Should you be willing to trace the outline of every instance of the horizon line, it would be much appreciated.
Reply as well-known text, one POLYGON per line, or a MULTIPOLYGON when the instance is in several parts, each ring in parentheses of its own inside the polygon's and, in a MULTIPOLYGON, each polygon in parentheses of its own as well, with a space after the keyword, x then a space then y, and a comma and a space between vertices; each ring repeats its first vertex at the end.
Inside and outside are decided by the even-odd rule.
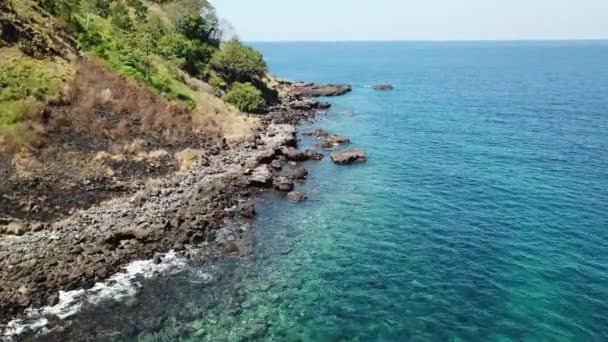
POLYGON ((285 40, 242 40, 249 43, 368 43, 372 42, 376 43, 380 43, 384 42, 389 43, 405 43, 409 42, 414 43, 440 43, 477 42, 541 42, 608 42, 608 37, 604 38, 548 38, 512 39, 348 39, 326 40, 303 39, 285 40))

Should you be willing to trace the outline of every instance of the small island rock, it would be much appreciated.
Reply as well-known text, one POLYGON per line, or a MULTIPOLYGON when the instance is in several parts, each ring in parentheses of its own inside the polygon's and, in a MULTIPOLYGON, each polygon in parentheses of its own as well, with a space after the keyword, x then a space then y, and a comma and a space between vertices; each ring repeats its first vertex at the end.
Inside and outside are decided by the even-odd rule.
POLYGON ((371 87, 375 90, 384 90, 382 91, 393 90, 394 88, 394 86, 390 84, 378 84, 371 87))
POLYGON ((331 156, 333 162, 339 165, 344 165, 348 164, 366 162, 366 156, 364 151, 360 150, 350 150, 346 151, 340 151, 332 153, 331 156))
POLYGON ((288 200, 295 202, 299 202, 303 201, 307 198, 305 194, 303 192, 297 191, 291 191, 293 192, 289 192, 287 195, 288 200))
POLYGON ((287 177, 282 176, 276 178, 273 184, 274 188, 280 191, 286 192, 290 192, 294 188, 294 184, 292 180, 291 179, 287 177))

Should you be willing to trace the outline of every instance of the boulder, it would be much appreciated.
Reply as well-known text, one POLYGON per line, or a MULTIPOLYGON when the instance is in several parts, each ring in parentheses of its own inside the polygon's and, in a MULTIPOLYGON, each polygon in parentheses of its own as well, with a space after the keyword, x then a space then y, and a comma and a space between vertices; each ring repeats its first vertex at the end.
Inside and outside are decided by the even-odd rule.
POLYGON ((302 83, 292 83, 289 89, 291 93, 297 95, 307 97, 337 96, 343 95, 351 91, 352 91, 352 86, 345 84, 324 84, 302 83))
POLYGON ((324 157, 324 155, 316 151, 312 150, 306 150, 305 153, 306 158, 312 160, 322 160, 324 157))
POLYGON ((349 150, 345 151, 340 151, 332 153, 331 156, 333 162, 339 165, 343 165, 355 163, 366 162, 366 156, 364 151, 360 150, 349 150))
POLYGON ((319 128, 311 132, 304 133, 304 135, 310 136, 314 136, 318 138, 325 137, 329 136, 329 133, 325 130, 321 128, 319 128))
POLYGON ((239 248, 235 241, 230 241, 226 243, 224 247, 224 253, 229 254, 235 254, 239 252, 239 248))
POLYGON ((328 102, 320 101, 322 102, 318 102, 317 107, 318 109, 322 109, 323 110, 331 108, 331 104, 328 102))
POLYGON ((246 218, 253 218, 256 214, 254 202, 248 201, 246 202, 240 203, 237 207, 237 212, 242 216, 246 218))
POLYGON ((280 160, 276 159, 270 163, 270 167, 275 170, 281 170, 283 168, 284 164, 285 163, 280 160))
POLYGON ((324 139, 321 145, 322 148, 329 149, 339 146, 339 145, 350 144, 351 142, 349 138, 344 136, 338 135, 327 135, 324 139))
POLYGON ((306 179, 309 173, 305 168, 298 168, 294 170, 293 170, 290 175, 290 178, 296 180, 302 180, 306 179))
POLYGON ((287 194, 288 201, 289 200, 295 202, 299 202, 303 201, 307 198, 305 194, 303 192, 297 191, 292 191, 287 194))
POLYGON ((393 90, 394 88, 394 86, 390 84, 378 84, 371 87, 375 90, 384 90, 382 91, 393 90))
POLYGON ((294 184, 292 180, 291 179, 287 177, 281 176, 282 177, 277 177, 273 183, 274 188, 280 191, 285 192, 289 192, 294 189, 294 184))
POLYGON ((290 161, 304 161, 308 160, 307 156, 306 156, 305 152, 302 151, 292 147, 285 147, 281 149, 282 154, 290 161))
POLYGON ((272 184, 272 180, 273 176, 268 166, 264 164, 259 166, 255 169, 254 169, 249 177, 249 184, 253 186, 264 187, 268 187, 272 184))

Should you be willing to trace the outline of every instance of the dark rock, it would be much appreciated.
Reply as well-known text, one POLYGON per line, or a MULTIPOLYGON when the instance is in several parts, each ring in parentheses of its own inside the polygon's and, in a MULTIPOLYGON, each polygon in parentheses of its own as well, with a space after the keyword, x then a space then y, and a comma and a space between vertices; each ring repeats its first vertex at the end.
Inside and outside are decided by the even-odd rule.
POLYGON ((327 109, 331 108, 331 104, 328 102, 319 102, 317 106, 318 109, 327 109))
POLYGON ((389 90, 393 90, 394 88, 394 86, 390 84, 380 84, 372 86, 373 89, 378 90, 382 90, 384 91, 389 90))
POLYGON ((54 306, 58 304, 60 299, 59 294, 58 292, 53 292, 47 299, 46 304, 49 306, 54 306))
POLYGON ((95 271, 95 275, 101 280, 107 278, 108 274, 108 270, 104 267, 102 267, 95 271))
POLYGON ((249 178, 250 185, 255 186, 264 187, 268 187, 272 184, 272 180, 273 176, 267 165, 261 165, 254 170, 249 178))
POLYGON ((297 168, 291 172, 290 177, 295 180, 302 180, 306 179, 309 173, 305 168, 297 168))
POLYGON ((291 191, 294 187, 294 183, 293 182, 290 178, 281 176, 276 178, 273 184, 274 188, 280 191, 287 192, 291 191))
POLYGON ((281 151, 289 161, 305 161, 308 159, 305 153, 305 152, 302 151, 292 147, 286 147, 281 150, 281 151))
POLYGON ((156 254, 153 259, 153 263, 157 265, 162 263, 162 256, 160 254, 156 254))
POLYGON ((272 161, 270 165, 272 169, 277 170, 281 170, 283 168, 284 164, 285 163, 279 160, 276 159, 272 161))
POLYGON ((321 128, 319 128, 311 132, 305 133, 303 134, 305 135, 318 137, 325 137, 329 135, 329 133, 323 129, 321 128))
POLYGON ((336 147, 340 145, 349 144, 351 143, 350 139, 347 137, 339 135, 327 135, 324 139, 322 145, 320 145, 324 148, 328 149, 336 147))
POLYGON ((302 192, 296 191, 292 191, 287 194, 287 198, 291 201, 296 202, 300 202, 306 199, 307 198, 305 194, 302 192))
POLYGON ((312 160, 322 160, 324 157, 324 155, 316 151, 312 150, 306 150, 305 153, 306 158, 312 160))
POLYGON ((227 254, 234 254, 239 252, 239 248, 237 244, 235 242, 231 241, 229 243, 228 241, 224 247, 224 252, 227 254))
POLYGON ((337 96, 343 95, 353 90, 350 85, 342 84, 323 84, 301 83, 293 83, 289 88, 289 92, 293 94, 305 97, 337 96))
POLYGON ((253 202, 243 202, 245 203, 240 203, 237 207, 237 212, 242 216, 246 218, 252 218, 256 215, 255 206, 253 202))
POLYGON ((217 238, 217 233, 214 231, 212 230, 208 232, 206 236, 206 241, 209 242, 214 242, 217 238))
POLYGON ((364 151, 360 150, 350 150, 344 151, 335 152, 331 154, 332 161, 337 164, 342 165, 362 162, 366 162, 366 156, 364 151))

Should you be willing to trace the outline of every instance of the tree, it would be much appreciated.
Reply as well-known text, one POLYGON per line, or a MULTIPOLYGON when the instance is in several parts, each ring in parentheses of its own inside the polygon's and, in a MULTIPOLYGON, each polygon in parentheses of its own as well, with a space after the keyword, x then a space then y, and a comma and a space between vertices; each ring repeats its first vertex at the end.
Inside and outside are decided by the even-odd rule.
POLYGON ((110 19, 112 24, 117 27, 125 31, 129 31, 133 29, 133 22, 130 16, 129 10, 125 4, 121 1, 116 3, 111 7, 110 14, 110 19))
POLYGON ((261 77, 266 73, 267 67, 262 54, 252 48, 245 45, 236 39, 233 39, 223 44, 218 52, 215 53, 211 60, 211 67, 227 81, 230 83, 237 82, 249 82, 261 77))
POLYGON ((182 16, 176 21, 175 26, 178 32, 179 32, 189 39, 197 41, 201 43, 209 43, 213 45, 218 45, 212 38, 217 27, 198 14, 188 14, 182 16))
POLYGON ((151 67, 152 61, 151 61, 153 54, 157 52, 157 43, 164 35, 162 23, 157 17, 152 17, 144 23, 138 26, 138 30, 135 38, 138 42, 140 48, 143 52, 145 56, 146 76, 147 81, 151 82, 151 67))

